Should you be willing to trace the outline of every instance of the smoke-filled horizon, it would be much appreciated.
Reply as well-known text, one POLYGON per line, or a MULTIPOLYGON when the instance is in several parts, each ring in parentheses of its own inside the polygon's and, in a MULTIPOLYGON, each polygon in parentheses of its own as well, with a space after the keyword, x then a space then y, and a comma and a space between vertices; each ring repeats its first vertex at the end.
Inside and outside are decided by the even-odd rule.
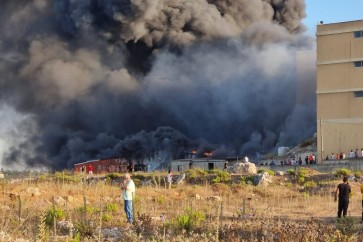
POLYGON ((25 117, 6 138, 12 144, 3 161, 8 166, 19 164, 31 167, 47 166, 55 169, 70 168, 75 163, 91 159, 121 156, 131 160, 163 163, 184 156, 185 152, 195 148, 200 152, 213 150, 214 157, 249 155, 269 152, 278 146, 289 146, 311 137, 315 130, 315 121, 314 69, 311 60, 300 64, 307 67, 304 76, 298 76, 297 56, 300 50, 312 49, 310 38, 303 35, 304 27, 301 22, 305 15, 305 4, 303 0, 261 0, 255 1, 233 0, 111 0, 107 1, 91 0, 47 0, 17 1, 6 0, 1 2, 0 15, 1 24, 0 49, 0 89, 2 102, 25 117))

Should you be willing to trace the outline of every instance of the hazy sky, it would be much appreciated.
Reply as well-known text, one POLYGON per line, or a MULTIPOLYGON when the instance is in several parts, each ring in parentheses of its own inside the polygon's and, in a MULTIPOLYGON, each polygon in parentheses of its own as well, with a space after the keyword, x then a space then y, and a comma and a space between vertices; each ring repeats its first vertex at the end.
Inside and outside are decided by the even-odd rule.
POLYGON ((363 19, 362 9, 363 9, 363 0, 344 0, 346 1, 338 0, 306 0, 306 10, 307 16, 303 21, 308 28, 307 33, 311 35, 315 35, 316 30, 316 26, 319 21, 323 21, 325 23, 330 23, 350 21, 354 20, 363 19))

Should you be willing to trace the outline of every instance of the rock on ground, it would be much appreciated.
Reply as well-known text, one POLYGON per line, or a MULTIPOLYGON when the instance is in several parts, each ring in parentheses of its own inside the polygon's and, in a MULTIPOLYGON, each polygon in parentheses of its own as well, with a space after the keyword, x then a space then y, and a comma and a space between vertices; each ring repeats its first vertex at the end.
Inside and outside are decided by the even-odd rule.
POLYGON ((227 169, 230 173, 246 174, 249 175, 255 174, 257 173, 257 169, 255 164, 251 162, 239 162, 232 166, 227 169))

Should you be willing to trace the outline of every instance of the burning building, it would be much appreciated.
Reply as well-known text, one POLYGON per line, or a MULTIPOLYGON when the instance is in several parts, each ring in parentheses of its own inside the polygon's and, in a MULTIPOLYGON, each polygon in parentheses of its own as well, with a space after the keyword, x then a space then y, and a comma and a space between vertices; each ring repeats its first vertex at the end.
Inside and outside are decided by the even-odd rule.
POLYGON ((228 166, 232 166, 237 163, 243 161, 237 157, 232 157, 234 158, 229 157, 231 158, 212 159, 214 158, 205 158, 185 159, 173 160, 170 165, 170 169, 173 171, 177 171, 180 172, 195 168, 205 170, 205 171, 212 170, 226 170, 228 166))
POLYGON ((107 159, 103 159, 91 160, 79 163, 74 164, 74 172, 78 173, 82 172, 83 168, 83 172, 87 172, 89 168, 89 166, 92 166, 93 172, 93 174, 114 173, 114 172, 119 173, 124 173, 128 171, 129 169, 129 162, 121 158, 111 158, 107 159))

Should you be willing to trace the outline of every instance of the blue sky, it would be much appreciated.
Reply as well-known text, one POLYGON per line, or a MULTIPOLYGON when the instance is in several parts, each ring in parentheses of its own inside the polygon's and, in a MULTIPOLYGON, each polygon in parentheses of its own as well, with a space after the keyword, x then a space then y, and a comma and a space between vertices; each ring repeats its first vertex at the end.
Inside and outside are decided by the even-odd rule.
POLYGON ((331 23, 349 21, 363 19, 363 1, 361 0, 305 0, 306 4, 306 11, 307 17, 303 21, 307 28, 307 33, 310 35, 315 35, 316 30, 316 26, 319 21, 324 21, 324 23, 331 23))

